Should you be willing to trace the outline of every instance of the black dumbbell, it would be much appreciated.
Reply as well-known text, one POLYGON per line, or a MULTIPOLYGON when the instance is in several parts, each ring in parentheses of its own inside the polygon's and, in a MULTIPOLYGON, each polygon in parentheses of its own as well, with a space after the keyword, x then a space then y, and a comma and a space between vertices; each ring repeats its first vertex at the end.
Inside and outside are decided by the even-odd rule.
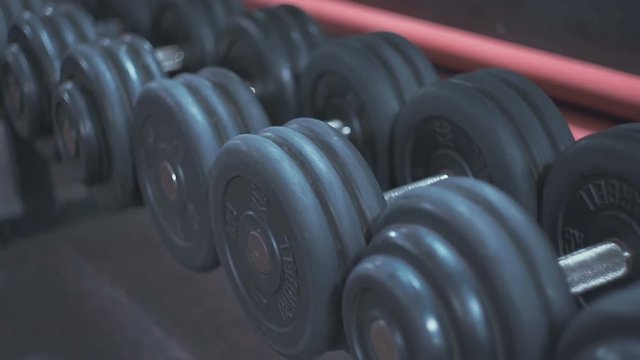
POLYGON ((5 0, 0 3, 0 51, 4 51, 7 43, 7 37, 8 31, 11 25, 23 12, 30 12, 38 14, 42 12, 46 9, 46 0, 5 0))
MULTIPOLYGON (((11 45, 1 64, 3 83, 4 102, 10 119, 23 137, 32 139, 44 135, 49 135, 51 130, 51 96, 60 82, 60 67, 64 56, 73 46, 97 40, 99 27, 89 14, 72 4, 62 4, 41 16, 27 15, 17 24, 12 27, 9 36, 11 45), (44 104, 37 107, 29 107, 29 104, 44 104)), ((183 12, 178 13, 179 23, 166 25, 163 21, 158 25, 153 25, 152 31, 161 42, 176 41, 171 45, 157 49, 157 56, 165 71, 170 71, 194 69, 206 65, 198 63, 210 60, 213 49, 200 50, 199 45, 208 46, 216 37, 214 32, 207 32, 217 22, 203 16, 215 17, 211 11, 202 10, 214 6, 209 2, 194 2, 184 3, 177 0, 162 0, 159 5, 158 16, 164 19, 163 10, 170 4, 179 3, 183 12), (174 35, 168 39, 160 36, 168 31, 162 32, 163 26, 173 26, 174 35), (199 15, 191 19, 182 17, 195 12, 199 15)), ((216 14, 220 19, 227 19, 236 15, 237 9, 229 9, 230 13, 216 14)), ((228 9, 218 8, 222 12, 228 9)), ((117 29, 118 34, 123 29, 117 29)))
MULTIPOLYGON (((640 156, 636 150, 640 148, 640 125, 633 123, 618 126, 606 131, 586 137, 570 147, 560 156, 550 172, 545 185, 542 201, 542 224, 557 251, 562 254, 573 252, 605 240, 615 241, 629 250, 634 256, 634 262, 640 261, 637 254, 640 250, 640 171, 637 166, 640 160, 640 156)), ((640 268, 637 266, 632 269, 633 275, 625 281, 611 285, 617 287, 627 285, 640 275, 640 268)), ((585 300, 600 294, 600 292, 585 294, 585 300)), ((607 292, 611 291, 611 287, 606 287, 602 291, 607 292)))
MULTIPOLYGON (((179 262, 191 269, 199 271, 210 270, 219 265, 208 222, 210 215, 205 179, 220 147, 228 140, 241 133, 255 132, 269 125, 265 111, 258 101, 265 82, 282 84, 295 80, 306 62, 311 51, 323 38, 315 22, 299 9, 286 5, 261 10, 251 15, 238 19, 222 40, 223 49, 222 64, 243 71, 245 80, 226 70, 209 68, 195 75, 185 75, 172 80, 160 80, 149 85, 142 93, 136 107, 132 133, 136 166, 144 199, 169 250, 179 262), (269 69, 257 80, 249 80, 257 68, 256 58, 274 62, 278 67, 269 69), (246 53, 239 59, 232 58, 239 55, 237 46, 252 51, 267 45, 268 53, 246 53), (250 31, 257 23, 264 32, 259 34, 250 31), (203 121, 203 116, 208 116, 208 121, 203 121), (252 69, 246 70, 249 63, 252 69)), ((280 93, 277 103, 296 103, 295 93, 284 96, 280 93)), ((263 103, 272 109, 279 106, 262 96, 263 103)))
POLYGON ((424 88, 401 109, 394 124, 392 153, 395 183, 401 185, 426 177, 444 173, 460 176, 469 176, 491 182, 509 194, 534 216, 538 217, 538 207, 546 174, 557 158, 574 140, 566 122, 553 102, 534 84, 522 76, 501 69, 484 69, 475 72, 455 76, 448 80, 424 88))
POLYGON ((231 70, 240 75, 254 90, 274 124, 281 124, 300 115, 300 76, 311 55, 316 48, 325 41, 325 37, 316 22, 304 12, 292 6, 282 5, 275 7, 261 9, 238 18, 232 22, 222 37, 218 59, 218 64, 231 70))
MULTIPOLYGON (((230 141, 219 153, 211 172, 210 197, 212 221, 218 254, 246 311, 273 348, 287 356, 311 357, 337 345, 341 326, 339 298, 347 273, 371 236, 371 225, 388 201, 399 193, 394 190, 383 195, 367 164, 343 134, 317 120, 295 120, 284 128, 271 128, 254 135, 242 135, 230 141)), ((510 167, 506 158, 490 159, 510 167)), ((408 188, 429 184, 433 179, 427 179, 408 188)))
POLYGON ((226 28, 234 19, 242 14, 244 8, 242 0, 202 0, 196 1, 174 0, 156 0, 156 5, 152 17, 151 30, 149 39, 152 44, 163 47, 175 47, 177 43, 179 54, 183 54, 182 69, 186 71, 196 71, 207 66, 212 66, 215 62, 219 50, 221 38, 226 28))
POLYGON ((393 121, 400 108, 423 87, 435 82, 438 78, 433 66, 417 47, 398 35, 387 33, 373 33, 329 42, 314 53, 304 71, 301 82, 301 93, 304 115, 327 121, 347 136, 361 152, 372 168, 383 188, 389 188, 391 184, 389 164, 390 142, 393 121))
POLYGON ((560 340, 556 354, 554 359, 561 360, 602 359, 640 359, 640 286, 636 284, 606 296, 592 303, 576 317, 568 327, 560 340))
POLYGON ((184 74, 171 79, 157 80, 147 85, 140 95, 135 108, 131 132, 137 175, 145 202, 165 243, 173 256, 182 264, 191 269, 200 271, 209 270, 219 265, 211 233, 208 197, 206 192, 208 175, 216 155, 224 143, 238 134, 255 132, 269 126, 268 118, 258 100, 243 80, 231 71, 221 68, 206 68, 195 74, 184 74))
POLYGON ((578 295, 631 274, 631 255, 625 247, 607 239, 601 243, 558 259, 544 234, 531 217, 508 196, 485 182, 464 178, 453 178, 400 195, 379 216, 372 230, 373 239, 346 282, 343 298, 342 311, 345 331, 352 354, 356 359, 410 359, 428 357, 447 359, 545 359, 549 357, 559 335, 577 311, 578 304, 572 295, 578 295))

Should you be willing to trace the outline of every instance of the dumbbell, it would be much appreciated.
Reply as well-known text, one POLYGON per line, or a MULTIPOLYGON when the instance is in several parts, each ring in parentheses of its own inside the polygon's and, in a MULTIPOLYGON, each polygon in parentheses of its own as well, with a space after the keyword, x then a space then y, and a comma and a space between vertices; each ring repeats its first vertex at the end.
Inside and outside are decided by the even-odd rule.
POLYGON ((606 296, 592 303, 573 320, 562 336, 554 359, 561 360, 600 359, 640 359, 640 286, 637 284, 606 296))
POLYGON ((546 175, 558 157, 574 140, 567 124, 557 108, 544 92, 529 80, 517 74, 499 69, 483 69, 470 73, 462 74, 424 88, 399 111, 393 129, 392 152, 392 166, 396 185, 401 185, 445 172, 451 175, 469 176, 493 183, 512 197, 535 217, 539 215, 539 204, 546 175))
POLYGON ((25 11, 36 13, 42 13, 46 7, 46 0, 7 0, 0 3, 0 52, 5 50, 8 30, 13 22, 25 11))
POLYGON ((350 274, 344 289, 342 308, 345 333, 353 356, 357 359, 410 359, 426 357, 441 359, 548 359, 559 335, 576 313, 578 304, 573 297, 631 274, 632 255, 624 245, 605 239, 601 243, 558 259, 548 240, 532 218, 508 196, 487 183, 466 178, 453 178, 400 195, 381 213, 372 229, 372 241, 350 274))
MULTIPOLYGON (((343 134, 317 120, 303 119, 294 121, 283 128, 270 128, 255 135, 241 135, 224 145, 213 165, 209 189, 213 230, 217 253, 249 317, 274 349, 286 356, 308 358, 333 348, 339 343, 341 323, 340 316, 340 293, 349 270, 371 236, 371 226, 386 204, 381 190, 365 161, 343 134)), ((429 184, 433 180, 427 179, 421 183, 406 185, 410 188, 429 184)), ((398 191, 385 193, 387 200, 391 200, 398 191)), ((495 161, 507 161, 500 157, 495 161)))
MULTIPOLYGON (((137 51, 126 51, 132 54, 127 55, 116 49, 119 45, 110 40, 113 45, 103 43, 98 48, 82 45, 72 50, 62 66, 62 83, 54 99, 54 132, 64 160, 77 170, 77 178, 88 186, 90 195, 101 204, 108 207, 121 208, 137 202, 133 162, 129 140, 136 144, 144 143, 146 139, 136 137, 130 140, 129 133, 129 123, 132 119, 131 110, 142 87, 150 81, 165 78, 156 67, 151 65, 153 56, 145 46, 133 46, 137 51), (121 102, 118 88, 124 88, 128 101, 121 102), (148 70, 139 70, 145 76, 138 76, 138 71, 130 71, 135 67, 141 67, 148 70), (101 95, 111 88, 117 94, 108 96, 101 95), (119 111, 124 112, 118 116, 106 114, 119 111), (114 85, 96 85, 108 81, 114 85), (100 62, 89 59, 100 58, 100 62), (119 55, 108 55, 114 52, 119 55), (104 61, 108 65, 100 65, 104 61), (117 78, 110 74, 118 74, 117 78)), ((270 9, 270 13, 278 11, 290 12, 293 8, 286 6, 284 10, 270 9)), ((204 270, 204 264, 190 266, 204 270)), ((184 99, 173 99, 172 105, 184 99)), ((204 107, 208 99, 201 99, 204 107)))
POLYGON ((131 132, 136 170, 145 203, 168 249, 179 262, 190 269, 201 271, 212 269, 219 265, 212 238, 206 180, 216 155, 223 144, 238 134, 256 132, 270 125, 267 116, 255 95, 241 78, 228 69, 208 67, 195 74, 183 74, 171 79, 161 79, 149 83, 141 93, 135 107, 131 132))
MULTIPOLYGON (((0 64, 2 70, 4 102, 11 119, 22 136, 30 139, 51 133, 51 96, 60 82, 60 69, 63 56, 74 46, 95 41, 98 37, 98 24, 85 12, 76 6, 69 4, 62 4, 42 16, 27 15, 17 24, 13 26, 9 36, 12 44, 0 64), (28 104, 45 104, 38 107, 29 107, 28 104)), ((202 9, 213 7, 209 2, 194 2, 184 3, 177 0, 163 0, 158 4, 160 11, 158 15, 164 19, 162 11, 169 4, 180 3, 183 11, 177 14, 186 16, 194 12, 200 14, 192 19, 178 17, 182 22, 175 24, 162 22, 151 27, 154 33, 168 33, 163 26, 168 26, 177 33, 169 39, 177 41, 170 46, 157 48, 157 56, 165 71, 175 71, 198 66, 200 61, 209 60, 211 50, 199 50, 199 44, 209 45, 215 37, 215 32, 200 32, 213 27, 202 14, 212 14, 202 9)), ((235 12, 215 15, 225 19, 235 16, 235 12)))
MULTIPOLYGON (((542 212, 541 222, 553 245, 560 254, 566 254, 597 243, 607 239, 625 245, 634 256, 634 263, 638 261, 636 255, 640 249, 640 172, 637 167, 640 157, 635 149, 640 149, 640 124, 624 124, 584 138, 567 149, 558 159, 548 175, 542 198, 542 212)), ((636 265, 627 280, 615 284, 616 287, 627 285, 640 275, 640 270, 636 265)), ((606 287, 600 292, 593 292, 584 296, 585 301, 604 292, 610 292, 612 287, 606 287)))
POLYGON ((227 68, 241 76, 254 91, 266 110, 269 117, 274 124, 280 124, 301 115, 300 98, 300 77, 313 51, 327 40, 316 22, 304 12, 292 6, 282 5, 275 7, 261 9, 237 18, 228 27, 221 39, 217 64, 227 68))
MULTIPOLYGON (((193 270, 202 271, 213 269, 219 265, 208 223, 210 216, 205 180, 219 148, 228 140, 239 134, 256 132, 270 125, 264 107, 282 108, 262 97, 262 106, 257 98, 262 94, 260 82, 285 83, 292 79, 282 73, 297 75, 304 65, 308 55, 322 38, 315 22, 297 8, 287 5, 264 9, 244 18, 240 18, 227 34, 232 39, 248 37, 255 43, 239 41, 244 49, 270 44, 270 52, 255 56, 267 57, 270 61, 278 60, 279 71, 261 75, 261 80, 248 82, 247 71, 242 81, 235 73, 217 68, 209 68, 196 75, 190 75, 170 80, 163 79, 148 85, 142 93, 136 106, 132 132, 136 168, 144 199, 169 250, 180 263, 193 270), (265 31, 260 35, 244 31, 251 28, 252 24, 262 24, 259 19, 270 25, 260 25, 265 31), (203 121, 202 114, 209 114, 209 121, 203 121)), ((254 56, 228 63, 234 68, 241 68, 250 64, 256 70, 254 56)), ((297 99, 294 93, 289 100, 281 94, 280 99, 288 101, 297 99)), ((236 42, 224 38, 222 44, 236 42)), ((228 56, 237 56, 234 49, 228 56)))
POLYGON ((301 81, 301 89, 304 115, 326 121, 337 128, 351 140, 361 152, 372 168, 383 188, 391 187, 389 154, 392 126, 399 109, 423 87, 436 82, 438 78, 435 69, 419 48, 400 36, 389 33, 374 33, 332 41, 321 47, 314 53, 304 71, 301 81))

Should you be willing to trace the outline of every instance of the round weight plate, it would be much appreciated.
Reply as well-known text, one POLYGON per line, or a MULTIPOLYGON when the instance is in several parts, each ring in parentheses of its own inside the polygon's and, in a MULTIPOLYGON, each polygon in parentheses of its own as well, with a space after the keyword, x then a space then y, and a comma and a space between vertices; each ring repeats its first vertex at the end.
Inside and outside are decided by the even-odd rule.
MULTIPOLYGON (((606 241, 615 241, 627 248, 632 255, 631 264, 637 263, 640 259, 640 175, 636 165, 640 159, 640 131, 629 130, 630 125, 625 125, 626 129, 616 129, 592 135, 571 146, 559 158, 549 174, 543 195, 542 212, 542 223, 557 251, 563 255, 606 241)), ((634 282, 640 276, 640 267, 633 266, 627 278, 581 296, 582 300, 588 300, 602 293, 634 282)))
POLYGON ((104 47, 111 46, 121 40, 103 40, 95 45, 80 45, 76 47, 65 57, 62 67, 61 83, 69 82, 83 90, 88 103, 93 104, 96 113, 99 117, 96 122, 105 139, 108 154, 102 155, 106 157, 108 166, 105 172, 105 177, 97 184, 89 186, 90 195, 99 203, 107 207, 120 208, 130 204, 136 193, 128 130, 129 124, 126 94, 119 80, 115 75, 117 70, 104 53, 104 47))
POLYGON ((230 24, 221 39, 218 65, 229 69, 241 76, 254 90, 267 112, 272 123, 277 124, 282 124, 295 116, 296 98, 293 74, 287 58, 287 52, 280 42, 271 40, 277 37, 277 32, 264 14, 267 10, 259 11, 238 18, 230 24))
POLYGON ((302 76, 301 97, 305 114, 327 121, 339 120, 349 129, 348 136, 368 162, 382 187, 386 189, 390 186, 389 161, 389 147, 391 126, 400 106, 389 76, 382 65, 370 56, 366 50, 347 39, 333 41, 317 49, 311 58, 302 76))
POLYGON ((184 64, 181 71, 195 71, 214 62, 217 49, 216 42, 216 33, 212 24, 216 22, 208 18, 209 12, 202 1, 157 0, 151 26, 151 41, 155 46, 179 45, 184 53, 184 64))
POLYGON ((531 174, 527 148, 514 133, 513 127, 510 122, 492 102, 483 94, 467 86, 451 82, 441 82, 425 88, 402 109, 396 119, 393 137, 393 157, 395 165, 396 183, 406 184, 426 177, 445 173, 450 175, 474 177, 492 183, 510 195, 532 215, 536 217, 538 202, 534 180, 531 174))
MULTIPOLYGON (((390 330, 395 336, 394 347, 406 355, 399 358, 419 358, 420 354, 408 353, 425 345, 445 355, 455 354, 461 358, 477 358, 496 359, 498 354, 510 359, 541 359, 549 350, 548 323, 544 305, 523 258, 501 221, 475 200, 436 184, 410 193, 390 204, 380 217, 374 228, 375 238, 353 273, 360 277, 349 278, 345 292, 343 314, 349 340, 371 338, 366 334, 358 333, 359 319, 376 318, 376 313, 404 313, 402 318, 391 320, 400 327, 390 330), (398 292, 396 285, 404 288, 408 309, 398 309, 396 304, 378 300, 398 292), (392 272, 419 275, 420 283, 410 282, 411 277, 397 282, 390 282, 376 275, 392 272), (387 257, 394 268, 388 269, 384 263, 379 267, 368 260, 387 257), (425 312, 410 315, 414 305, 417 311, 431 311, 435 317, 424 318, 425 312), (436 302, 436 306, 427 309, 420 301, 421 297, 428 304, 436 302), (424 326, 425 319, 432 319, 431 326, 424 326), (368 301, 378 305, 373 307, 364 306, 368 301), (417 327, 417 320, 422 318, 422 325, 417 327)), ((475 180, 454 178, 446 181, 458 182, 466 188, 489 187, 483 183, 475 180)), ((367 349, 374 349, 365 342, 358 347, 363 350, 361 359, 375 358, 367 349)), ((513 211, 522 211, 517 206, 513 211)))
POLYGON ((573 322, 566 330, 559 343, 555 359, 560 360, 601 359, 635 359, 640 358, 640 285, 633 285, 625 289, 604 297, 593 303, 579 314, 573 322))
POLYGON ((221 92, 207 80, 197 75, 183 74, 172 80, 159 80, 147 86, 140 96, 136 106, 132 132, 136 167, 145 202, 150 210, 168 248, 177 260, 188 268, 198 271, 210 270, 219 265, 209 223, 210 219, 208 197, 203 191, 207 188, 207 176, 220 147, 230 138, 240 133, 230 106, 221 92))
POLYGON ((422 51, 416 46, 405 38, 394 33, 386 32, 381 32, 376 35, 385 41, 396 50, 409 66, 412 72, 414 78, 418 84, 418 87, 421 88, 427 85, 437 82, 439 78, 434 66, 422 51))
POLYGON ((395 49, 375 33, 352 37, 351 41, 363 46, 377 59, 387 72, 398 96, 398 103, 403 104, 410 99, 410 97, 416 93, 418 89, 418 85, 415 78, 412 75, 411 70, 408 65, 395 49))
POLYGON ((450 80, 466 84, 482 92, 490 98, 493 102, 511 122, 514 132, 521 142, 527 146, 530 169, 537 188, 536 196, 539 202, 541 196, 546 174, 556 160, 557 154, 554 150, 553 140, 548 135, 540 121, 526 104, 514 91, 487 72, 480 70, 475 72, 458 75, 450 80))
MULTIPOLYGON (((269 128, 257 135, 240 135, 224 146, 216 160, 212 172, 210 190, 214 231, 218 253, 234 288, 252 322, 275 350, 288 357, 310 358, 336 346, 340 329, 340 289, 355 255, 365 246, 365 233, 368 228, 361 225, 361 204, 354 203, 354 185, 349 182, 358 177, 330 158, 335 152, 324 153, 323 147, 340 139, 340 135, 330 131, 331 138, 323 141, 314 138, 320 132, 308 130, 315 135, 309 137, 292 127, 309 127, 304 122, 296 121, 288 128, 269 128)), ((354 148, 343 155, 346 163, 356 164, 353 169, 362 169, 362 160, 354 148)))
POLYGON ((241 133, 254 133, 269 126, 269 120, 262 106, 256 97, 243 80, 236 74, 224 68, 216 67, 208 67, 198 72, 198 75, 204 78, 216 86, 216 87, 225 98, 226 105, 232 109, 234 121, 239 128, 241 133))
POLYGON ((303 70, 308 61, 310 53, 308 46, 306 37, 303 33, 303 29, 299 28, 297 21, 294 16, 290 13, 289 8, 295 9, 291 6, 285 5, 270 8, 268 14, 275 31, 278 35, 275 41, 279 41, 284 49, 286 49, 290 66, 292 66, 296 82, 298 84, 298 76, 303 70))
POLYGON ((554 140, 553 143, 556 154, 560 154, 575 141, 567 123, 563 117, 558 108, 548 96, 535 84, 528 79, 518 74, 502 69, 493 69, 486 69, 482 71, 491 74, 512 88, 528 105, 534 112, 536 116, 544 127, 548 134, 549 138, 554 140))
POLYGON ((551 246, 547 246, 549 242, 538 225, 533 221, 529 215, 524 213, 515 202, 503 193, 488 186, 478 186, 468 183, 444 181, 439 186, 456 192, 480 205, 498 221, 502 224, 510 237, 512 242, 518 249, 531 275, 536 283, 539 297, 545 301, 550 326, 549 333, 553 339, 558 337, 577 311, 577 303, 570 292, 564 273, 558 265, 556 254, 551 246))
POLYGON ((73 180, 89 185, 93 185, 109 175, 105 175, 108 160, 106 156, 107 152, 105 140, 96 121, 98 117, 92 104, 84 95, 82 90, 73 82, 65 82, 57 90, 53 98, 54 107, 53 112, 53 127, 58 151, 64 163, 68 165, 68 172, 73 180))
POLYGON ((10 118, 21 135, 26 138, 34 138, 38 136, 50 134, 51 128, 51 95, 59 83, 60 65, 64 55, 72 45, 94 40, 96 35, 90 28, 91 16, 73 4, 62 4, 45 14, 37 16, 26 12, 19 21, 11 27, 9 35, 9 43, 15 45, 10 54, 11 59, 5 60, 2 66, 5 80, 5 88, 3 92, 9 93, 5 103, 10 118), (27 109, 27 104, 40 104, 32 109, 27 109), (28 62, 18 60, 23 57, 27 58, 28 62))
POLYGON ((326 36, 316 21, 310 16, 299 8, 285 4, 278 7, 290 15, 295 21, 303 36, 306 40, 306 44, 309 50, 308 52, 309 56, 315 48, 327 41, 326 36))

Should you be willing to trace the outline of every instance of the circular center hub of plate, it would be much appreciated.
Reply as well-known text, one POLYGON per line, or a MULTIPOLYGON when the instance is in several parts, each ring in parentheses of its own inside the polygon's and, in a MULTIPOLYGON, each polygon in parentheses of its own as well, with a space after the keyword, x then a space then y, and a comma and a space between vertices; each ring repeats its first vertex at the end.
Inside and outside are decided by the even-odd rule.
POLYGON ((399 353, 396 344, 394 335, 392 331, 384 320, 380 319, 373 322, 370 328, 370 338, 372 347, 377 359, 382 360, 399 360, 399 353))
POLYGON ((403 177, 402 182, 411 182, 432 176, 444 174, 458 176, 472 177, 482 180, 490 180, 491 176, 488 163, 474 138, 458 124, 451 120, 438 117, 424 119, 416 125, 411 139, 407 139, 409 148, 409 158, 396 159, 402 166, 400 173, 403 177))
POLYGON ((171 200, 174 201, 178 198, 178 178, 175 171, 171 165, 168 161, 163 161, 160 163, 159 170, 160 182, 165 195, 171 200))
POLYGON ((435 152, 431 157, 429 163, 428 172, 431 174, 442 174, 450 176, 455 176, 472 177, 472 172, 468 165, 462 157, 451 150, 443 149, 435 152))
POLYGON ((272 266, 272 260, 269 252, 267 243, 261 234, 255 231, 250 231, 247 235, 247 255, 254 269, 261 275, 267 275, 270 273, 272 266))

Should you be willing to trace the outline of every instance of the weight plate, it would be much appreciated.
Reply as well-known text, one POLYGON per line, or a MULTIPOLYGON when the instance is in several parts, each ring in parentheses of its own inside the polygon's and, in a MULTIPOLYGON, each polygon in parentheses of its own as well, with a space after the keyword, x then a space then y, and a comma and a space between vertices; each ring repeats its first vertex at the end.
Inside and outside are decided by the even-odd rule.
POLYGON ((430 176, 446 173, 451 175, 472 177, 492 183, 510 195, 532 215, 536 216, 538 203, 535 184, 531 172, 526 147, 515 134, 509 121, 493 103, 483 94, 467 86, 451 82, 442 82, 428 86, 404 106, 396 118, 393 136, 393 157, 397 184, 406 184, 430 176))
MULTIPOLYGON (((359 319, 376 318, 378 313, 400 313, 404 317, 392 321, 400 326, 389 330, 394 335, 391 344, 403 358, 420 358, 415 350, 435 349, 439 354, 470 358, 542 359, 549 349, 550 345, 545 307, 522 256, 501 221, 474 199, 470 199, 437 183, 431 186, 410 193, 391 203, 383 212, 374 227, 374 240, 353 273, 360 276, 349 278, 345 292, 343 311, 349 341, 374 337, 375 329, 362 329, 359 319), (401 304, 375 300, 399 293, 397 287, 405 288, 406 296, 401 304), (394 282, 383 277, 391 272, 418 276, 421 282, 415 283, 398 275, 394 282), (437 305, 426 309, 420 299, 430 303, 437 301, 437 305), (432 319, 431 326, 424 326, 425 319, 432 319), (384 257, 391 268, 383 262, 374 263, 384 257), (411 313, 412 308, 427 312, 411 313), (410 306, 406 309, 399 309, 397 305, 410 306), (371 301, 375 307, 363 306, 371 301), (431 312, 435 317, 424 318, 431 312)), ((454 178, 448 180, 470 189, 490 186, 475 180, 454 178)), ((355 346, 361 349, 361 359, 377 358, 371 353, 373 347, 370 341, 355 346)), ((522 211, 517 206, 512 211, 522 211)))
POLYGON ((274 41, 279 41, 286 52, 288 56, 288 60, 294 74, 296 85, 298 85, 298 76, 303 71, 304 67, 308 61, 310 53, 308 46, 306 37, 303 33, 303 29, 299 28, 296 19, 290 13, 289 9, 294 7, 285 5, 270 8, 268 14, 274 29, 278 34, 274 41))
POLYGON ((634 285, 600 299, 581 312, 573 322, 566 330, 559 343, 555 358, 560 360, 597 359, 635 359, 640 358, 640 286, 634 285))
POLYGON ((11 28, 9 34, 10 51, 2 60, 4 104, 10 119, 22 137, 29 139, 49 134, 51 130, 51 96, 59 82, 61 59, 72 45, 95 40, 96 34, 86 27, 91 21, 90 15, 75 5, 63 4, 56 7, 51 11, 39 16, 26 12, 11 28), (28 110, 28 104, 38 104, 41 105, 28 110))
POLYGON ((534 112, 536 116, 547 132, 549 137, 554 140, 554 148, 557 154, 561 153, 575 141, 567 122, 551 99, 534 83, 530 80, 518 74, 502 69, 495 69, 485 69, 484 72, 491 74, 512 88, 529 106, 534 112))
POLYGON ((255 133, 269 126, 269 120, 262 106, 256 97, 243 80, 236 74, 224 68, 216 67, 209 67, 199 71, 198 75, 213 83, 225 99, 232 112, 236 123, 242 133, 255 133))
POLYGON ((439 186, 452 191, 471 200, 480 205, 498 221, 508 233, 513 244, 517 247, 528 270, 536 284, 539 298, 544 300, 550 328, 548 332, 553 340, 557 338, 577 312, 577 303, 571 293, 564 273, 558 265, 556 254, 551 246, 547 246, 548 240, 538 225, 526 214, 519 207, 515 202, 503 193, 486 186, 471 186, 458 182, 444 181, 439 186))
MULTIPOLYGON (((131 107, 144 83, 162 74, 157 63, 151 61, 150 46, 145 40, 134 36, 126 36, 120 39, 105 39, 92 46, 81 46, 73 49, 64 61, 62 70, 63 80, 82 90, 87 103, 92 104, 98 117, 94 120, 105 139, 106 154, 99 155, 106 160, 101 176, 95 183, 89 186, 90 195, 103 206, 113 208, 121 208, 136 202, 137 196, 129 136, 129 129, 132 113, 131 107)), ((55 106, 71 107, 73 104, 60 103, 55 106)), ((73 122, 78 123, 85 120, 81 119, 73 122)))
MULTIPOLYGON (((353 169, 363 169, 362 158, 337 134, 331 131, 331 137, 322 141, 305 135, 293 127, 311 128, 303 121, 294 121, 290 127, 265 129, 258 135, 240 135, 226 144, 215 161, 211 175, 210 191, 216 247, 233 287, 250 319, 275 350, 288 357, 311 358, 337 346, 340 332, 340 309, 339 292, 349 267, 359 249, 364 247, 367 228, 360 225, 361 205, 352 202, 354 185, 349 182, 359 177, 330 159, 335 152, 324 153, 323 146, 339 141, 350 150, 343 155, 346 164, 354 164, 353 169)), ((314 130, 308 130, 314 137, 320 134, 314 130)))
POLYGON ((147 86, 140 96, 135 109, 135 120, 132 126, 132 135, 136 167, 145 202, 150 210, 168 248, 174 257, 185 266, 196 271, 211 270, 219 265, 209 223, 210 219, 208 197, 202 190, 207 188, 207 175, 220 148, 227 140, 241 132, 230 105, 223 94, 208 80, 196 75, 184 74, 172 80, 159 80, 147 86))
MULTIPOLYGON (((624 128, 611 130, 589 136, 571 146, 559 158, 549 174, 543 195, 542 212, 542 224, 556 250, 563 255, 609 240, 614 240, 626 247, 632 255, 631 264, 639 261, 640 242, 640 173, 636 165, 640 159, 640 131, 636 130, 629 130, 630 124, 624 128)), ((634 282, 640 275, 640 268, 633 266, 627 278, 581 296, 583 301, 587 301, 614 288, 618 288, 634 282)))
POLYGON ((416 81, 413 77, 410 68, 400 55, 396 52, 394 48, 388 44, 381 38, 376 33, 354 36, 351 40, 365 47, 381 64, 384 67, 397 94, 398 103, 403 104, 409 100, 412 95, 416 93, 418 89, 418 85, 416 81))
POLYGON ((327 38, 317 22, 308 14, 299 8, 285 4, 278 7, 290 15, 295 21, 302 34, 306 40, 306 44, 309 50, 308 54, 310 55, 317 47, 326 42, 327 38))
POLYGON ((417 82, 419 88, 437 82, 439 78, 434 66, 422 51, 416 46, 405 38, 394 33, 386 32, 380 32, 376 35, 385 41, 396 50, 409 66, 412 71, 413 77, 417 82))
POLYGON ((207 16, 211 15, 203 1, 170 0, 157 0, 151 26, 151 41, 155 46, 179 45, 184 53, 184 64, 181 71, 196 71, 201 68, 214 63, 217 49, 215 30, 213 26, 214 21, 207 16))
POLYGON ((239 75, 255 89, 256 96, 260 99, 272 123, 281 124, 295 117, 296 98, 294 79, 291 67, 287 59, 287 53, 281 42, 272 40, 278 38, 277 31, 269 21, 267 16, 269 8, 237 18, 229 25, 221 39, 218 64, 233 71, 239 75))
POLYGON ((383 66, 371 57, 369 53, 349 40, 345 39, 330 42, 316 50, 310 60, 302 76, 301 97, 305 114, 326 121, 340 120, 349 130, 348 136, 368 162, 382 187, 387 189, 390 185, 389 162, 389 148, 391 127, 400 106, 389 77, 383 66))
POLYGON ((536 198, 540 201, 546 174, 556 160, 557 154, 554 150, 553 141, 544 129, 540 120, 536 118, 534 114, 524 101, 512 90, 486 71, 480 70, 471 73, 458 75, 449 80, 464 83, 484 93, 502 112, 510 122, 521 142, 527 146, 530 170, 536 184, 536 198))

